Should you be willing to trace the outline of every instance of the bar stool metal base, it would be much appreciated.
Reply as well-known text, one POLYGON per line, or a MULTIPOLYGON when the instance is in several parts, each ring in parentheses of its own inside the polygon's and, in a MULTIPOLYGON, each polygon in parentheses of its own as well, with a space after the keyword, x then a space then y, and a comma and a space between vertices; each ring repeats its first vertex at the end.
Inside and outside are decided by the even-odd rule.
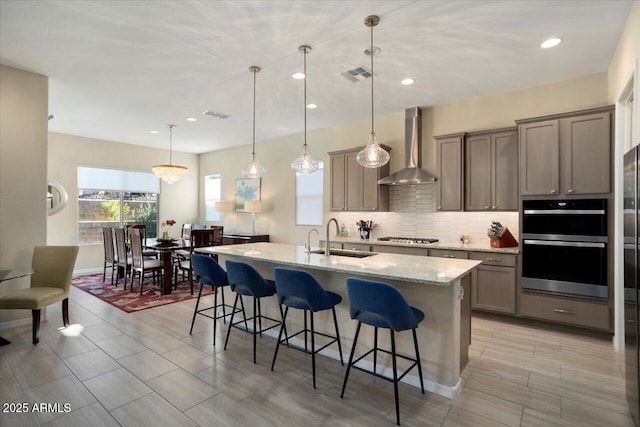
MULTIPOLYGON (((260 298, 253 297, 253 316, 249 318, 246 317, 244 306, 241 294, 236 293, 230 321, 225 340, 224 350, 226 350, 228 344, 230 333, 232 328, 236 328, 251 333, 253 336, 253 363, 256 364, 256 339, 257 335, 262 336, 262 333, 281 325, 282 321, 261 314, 260 302, 260 298), (236 322, 233 321, 234 314, 241 311, 243 315, 243 319, 236 322), (267 328, 262 327, 262 318, 275 323, 267 328), (253 321, 253 330, 250 330, 248 326, 248 321, 253 321), (238 300, 240 301, 241 309, 237 309, 238 300), (244 328, 237 325, 244 322, 244 328)), ((283 315, 281 307, 279 305, 281 316, 282 318, 283 315)), ((285 328, 285 336, 286 334, 286 326, 285 328)))
POLYGON ((362 323, 359 321, 357 327, 351 352, 340 397, 343 399, 351 367, 353 368, 390 382, 394 383, 394 391, 397 425, 400 425, 399 397, 398 392, 398 384, 407 374, 412 369, 417 366, 419 374, 421 389, 422 393, 425 394, 423 380, 416 330, 412 329, 414 343, 416 355, 416 359, 402 355, 396 353, 395 338, 395 331, 390 328, 391 346, 391 351, 386 350, 378 347, 378 328, 375 326, 374 339, 374 347, 361 356, 354 360, 355 351, 362 323), (377 351, 392 355, 392 362, 393 378, 387 377, 376 372, 377 356, 377 351), (374 362, 373 371, 368 370, 354 365, 367 356, 374 352, 374 362), (397 364, 397 357, 414 362, 398 377, 397 364))
POLYGON ((332 310, 336 334, 335 336, 330 335, 320 332, 315 331, 314 324, 314 312, 310 310, 304 310, 304 328, 297 332, 282 339, 282 334, 284 329, 286 335, 286 320, 290 306, 286 306, 280 331, 271 367, 273 372, 280 344, 285 342, 288 347, 312 355, 312 365, 313 387, 316 390, 316 378, 315 355, 330 345, 337 342, 340 356, 341 365, 344 366, 341 346, 336 315, 334 306, 332 310), (289 339, 304 333, 304 348, 302 348, 289 344, 289 339), (315 336, 318 335, 331 339, 328 343, 317 349, 315 346, 315 336), (308 332, 311 336, 311 350, 308 349, 308 332), (307 311, 310 315, 310 330, 307 326, 307 311))
MULTIPOLYGON (((193 328, 195 323, 196 315, 200 315, 213 320, 214 321, 213 330, 213 344, 215 347, 216 341, 216 331, 217 319, 223 319, 224 324, 226 324, 226 318, 232 314, 231 312, 227 313, 226 308, 233 310, 233 306, 225 304, 223 286, 212 286, 214 289, 214 305, 203 309, 198 309, 204 284, 200 284, 200 287, 189 333, 192 334, 193 328), (222 304, 218 304, 218 290, 222 295, 222 304), (222 314, 217 313, 217 308, 222 308, 222 314), (212 310, 215 312, 212 316, 206 312, 212 310)), ((239 308, 233 313, 242 311, 239 308)))

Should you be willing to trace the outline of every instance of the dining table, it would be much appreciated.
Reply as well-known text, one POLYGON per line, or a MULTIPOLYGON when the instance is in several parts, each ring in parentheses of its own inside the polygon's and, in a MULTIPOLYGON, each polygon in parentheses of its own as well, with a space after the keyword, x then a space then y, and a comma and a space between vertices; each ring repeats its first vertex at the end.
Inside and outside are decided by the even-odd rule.
POLYGON ((172 294, 172 276, 173 272, 172 255, 173 252, 179 250, 189 250, 191 246, 190 240, 180 239, 168 239, 148 238, 146 242, 143 246, 148 249, 152 249, 158 252, 163 263, 163 280, 161 289, 162 295, 172 294))
MULTIPOLYGON (((29 276, 35 273, 35 269, 31 267, 24 267, 18 266, 16 267, 0 267, 0 283, 11 280, 29 276)), ((7 345, 11 343, 10 341, 0 336, 0 346, 7 345)))

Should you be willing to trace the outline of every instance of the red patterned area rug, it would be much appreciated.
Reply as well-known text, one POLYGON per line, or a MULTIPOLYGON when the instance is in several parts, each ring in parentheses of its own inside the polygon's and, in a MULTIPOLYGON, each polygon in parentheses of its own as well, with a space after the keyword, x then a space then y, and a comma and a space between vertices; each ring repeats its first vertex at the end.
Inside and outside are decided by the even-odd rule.
MULTIPOLYGON (((190 295, 190 288, 187 280, 182 281, 178 280, 178 288, 168 295, 162 295, 159 287, 154 285, 151 278, 145 279, 143 285, 143 293, 141 297, 137 277, 134 283, 134 292, 129 291, 130 279, 127 280, 127 290, 123 290, 123 279, 119 280, 118 287, 112 286, 108 274, 105 283, 102 282, 102 273, 98 274, 88 275, 77 277, 72 280, 72 285, 77 288, 86 292, 128 313, 143 310, 190 299, 197 298, 197 294, 200 286, 194 282, 194 295, 190 295)), ((203 288, 203 295, 209 295, 213 292, 210 287, 203 288)))

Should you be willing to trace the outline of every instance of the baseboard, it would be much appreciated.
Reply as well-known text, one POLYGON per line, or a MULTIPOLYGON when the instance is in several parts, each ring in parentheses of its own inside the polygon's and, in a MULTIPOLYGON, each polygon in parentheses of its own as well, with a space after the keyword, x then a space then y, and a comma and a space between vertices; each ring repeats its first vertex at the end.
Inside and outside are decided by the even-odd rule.
POLYGON ((28 317, 14 320, 1 323, 0 324, 0 330, 9 329, 11 329, 19 326, 32 325, 32 317, 30 316, 28 317))
POLYGON ((97 268, 93 267, 93 268, 82 269, 74 270, 73 275, 73 277, 76 277, 85 275, 102 273, 103 269, 99 267, 97 268))

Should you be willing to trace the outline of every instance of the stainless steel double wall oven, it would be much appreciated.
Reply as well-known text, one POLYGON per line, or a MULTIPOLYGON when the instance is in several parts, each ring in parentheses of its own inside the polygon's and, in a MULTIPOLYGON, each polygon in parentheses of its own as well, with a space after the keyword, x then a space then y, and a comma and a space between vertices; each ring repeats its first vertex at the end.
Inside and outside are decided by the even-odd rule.
POLYGON ((573 199, 571 200, 523 200, 523 223, 522 232, 523 268, 522 287, 523 291, 540 292, 589 298, 606 301, 608 297, 608 236, 607 199, 573 199))

